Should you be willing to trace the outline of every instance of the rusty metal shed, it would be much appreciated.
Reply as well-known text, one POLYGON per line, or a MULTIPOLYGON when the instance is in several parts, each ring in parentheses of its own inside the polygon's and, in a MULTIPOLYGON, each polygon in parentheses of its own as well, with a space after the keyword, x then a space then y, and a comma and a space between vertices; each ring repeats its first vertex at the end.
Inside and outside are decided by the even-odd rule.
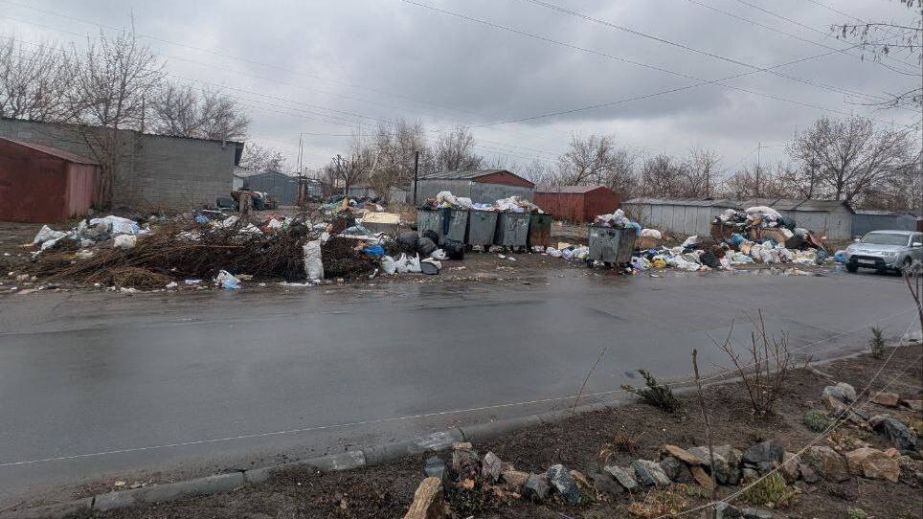
POLYGON ((93 202, 99 166, 97 162, 60 149, 0 137, 0 220, 36 223, 60 222, 72 218, 85 216, 93 202))
POLYGON ((591 185, 589 186, 543 186, 535 189, 535 203, 547 213, 551 214, 555 219, 576 223, 592 222, 596 216, 611 213, 619 207, 620 200, 618 195, 606 186, 591 185))

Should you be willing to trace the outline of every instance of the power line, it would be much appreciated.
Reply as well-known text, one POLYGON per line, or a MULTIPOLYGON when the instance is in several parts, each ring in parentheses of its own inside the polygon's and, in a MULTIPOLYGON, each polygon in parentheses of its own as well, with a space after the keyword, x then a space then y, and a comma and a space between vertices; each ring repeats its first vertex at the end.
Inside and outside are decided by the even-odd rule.
MULTIPOLYGON (((857 46, 842 48, 835 47, 806 38, 753 20, 712 6, 704 3, 698 0, 686 0, 689 2, 704 8, 752 25, 813 45, 828 49, 863 61, 861 57, 847 52, 857 46)), ((916 76, 917 72, 901 70, 880 61, 875 61, 875 63, 897 73, 908 76, 916 76)))
POLYGON ((879 101, 885 100, 882 97, 821 83, 776 71, 722 55, 693 47, 661 37, 604 20, 540 0, 522 0, 563 14, 572 16, 613 29, 625 32, 643 38, 736 65, 745 67, 762 72, 768 72, 782 78, 842 94, 861 96, 879 101))

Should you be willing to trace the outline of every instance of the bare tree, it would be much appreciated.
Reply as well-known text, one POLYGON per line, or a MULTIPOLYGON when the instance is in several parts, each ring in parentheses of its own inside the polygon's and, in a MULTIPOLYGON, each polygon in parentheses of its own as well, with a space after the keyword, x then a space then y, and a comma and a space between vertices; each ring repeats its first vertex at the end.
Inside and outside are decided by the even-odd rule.
POLYGON ((353 137, 348 156, 336 155, 324 169, 324 175, 334 187, 342 187, 343 194, 347 194, 350 187, 361 181, 368 180, 370 175, 376 168, 376 159, 374 147, 362 143, 360 134, 356 133, 353 137))
POLYGON ((112 198, 114 178, 120 162, 122 144, 120 129, 138 129, 143 127, 147 100, 161 81, 163 64, 147 46, 139 44, 132 29, 111 38, 102 33, 96 41, 90 40, 81 57, 75 49, 76 74, 73 79, 72 97, 75 119, 87 125, 81 133, 96 160, 100 162, 102 171, 97 183, 96 200, 101 207, 110 207, 112 198))
POLYGON ((635 171, 638 155, 630 150, 616 147, 612 137, 592 135, 586 138, 581 138, 575 135, 571 138, 570 149, 559 158, 557 175, 554 183, 574 185, 602 185, 610 188, 619 193, 625 198, 629 199, 637 184, 637 179, 635 171))
POLYGON ((825 117, 816 121, 812 127, 796 135, 794 140, 787 148, 792 159, 810 169, 822 194, 837 200, 851 202, 868 190, 893 179, 898 172, 909 166, 913 158, 908 131, 876 130, 869 119, 855 116, 845 120, 832 120, 825 117))
POLYGON ((375 164, 374 170, 370 172, 368 180, 377 193, 386 197, 393 186, 408 186, 413 181, 415 154, 419 151, 421 155, 421 167, 431 160, 422 123, 410 123, 403 119, 392 123, 383 123, 379 125, 374 144, 375 164))
POLYGON ((244 147, 240 162, 240 166, 249 170, 258 172, 271 171, 281 171, 285 163, 285 159, 282 152, 270 147, 251 142, 247 142, 244 147))
POLYGON ((708 197, 712 195, 715 189, 715 179, 720 158, 714 151, 703 149, 693 149, 680 168, 684 180, 683 195, 690 197, 708 197))
POLYGON ((437 171, 453 171, 479 169, 485 160, 475 152, 475 139, 469 130, 464 127, 456 127, 436 142, 434 153, 434 160, 437 171))
POLYGON ((152 124, 154 133, 166 135, 217 140, 245 139, 249 125, 249 120, 234 100, 217 91, 207 90, 197 91, 190 86, 166 83, 156 91, 149 105, 154 117, 152 124))
POLYGON ((660 154, 644 160, 641 170, 641 184, 639 190, 641 194, 649 196, 676 197, 684 196, 683 178, 682 167, 672 156, 660 154))
POLYGON ((68 107, 68 92, 74 71, 74 61, 64 49, 52 44, 39 44, 34 51, 28 51, 11 37, 0 41, 0 117, 32 120, 33 121, 59 121, 68 119, 71 113, 68 107))

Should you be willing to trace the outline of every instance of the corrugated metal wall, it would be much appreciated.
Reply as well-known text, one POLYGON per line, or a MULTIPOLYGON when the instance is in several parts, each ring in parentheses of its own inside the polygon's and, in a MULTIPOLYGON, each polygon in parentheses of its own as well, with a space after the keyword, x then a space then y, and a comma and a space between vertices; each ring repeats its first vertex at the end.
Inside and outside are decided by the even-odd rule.
POLYGON ((915 231, 917 227, 915 216, 909 215, 897 215, 899 214, 888 215, 854 214, 852 219, 853 223, 852 232, 854 236, 861 236, 869 232, 877 230, 902 230, 915 231))
POLYGON ((280 173, 273 173, 272 172, 248 176, 244 180, 244 186, 248 189, 256 191, 267 192, 270 196, 276 200, 279 205, 290 206, 296 205, 298 200, 298 186, 297 179, 280 173))
POLYGON ((682 235, 709 235, 711 222, 717 216, 730 207, 722 206, 702 206, 642 204, 623 202, 622 207, 630 217, 636 218, 640 225, 682 235))

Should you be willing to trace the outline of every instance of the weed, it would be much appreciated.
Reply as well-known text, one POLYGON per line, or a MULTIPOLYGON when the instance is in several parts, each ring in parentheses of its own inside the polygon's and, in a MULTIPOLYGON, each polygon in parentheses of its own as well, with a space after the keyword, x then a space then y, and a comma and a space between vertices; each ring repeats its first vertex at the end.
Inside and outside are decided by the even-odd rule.
POLYGON ((872 336, 869 342, 870 349, 872 357, 878 360, 883 359, 885 354, 885 344, 883 336, 883 332, 881 328, 872 326, 871 329, 872 336))
POLYGON ((868 515, 863 509, 859 508, 850 508, 847 515, 848 519, 867 519, 868 515))
POLYGON ((652 406, 670 413, 678 411, 681 407, 681 403, 675 396, 670 388, 657 382, 654 376, 646 370, 640 368, 639 372, 645 379, 646 388, 637 388, 627 385, 622 386, 623 389, 642 398, 644 402, 652 406))
POLYGON ((794 366, 793 354, 790 350, 787 335, 773 336, 767 332, 762 312, 758 310, 758 317, 753 320, 754 330, 751 334, 751 341, 746 360, 735 348, 731 340, 733 333, 733 323, 729 333, 723 344, 715 342, 730 358, 741 378, 750 400, 754 414, 763 417, 771 415, 776 402, 785 390, 787 381, 794 366))
POLYGON ((760 481, 745 491, 742 495, 742 499, 751 504, 758 506, 770 506, 775 508, 788 506, 794 503, 797 499, 798 491, 789 488, 781 474, 775 472, 760 481))
POLYGON ((628 433, 620 432, 615 435, 612 442, 605 444, 599 455, 604 462, 607 462, 618 453, 635 454, 639 451, 639 446, 634 436, 628 433))
MULTIPOLYGON (((688 503, 682 494, 685 490, 682 488, 672 488, 667 490, 651 492, 641 501, 634 502, 628 507, 628 511, 633 515, 641 518, 650 519, 667 515, 676 516, 688 507, 688 503)), ((684 485, 679 485, 676 487, 684 487, 684 485)))
POLYGON ((823 432, 830 426, 832 422, 826 415, 826 414, 820 411, 812 409, 806 412, 803 418, 803 424, 811 431, 817 433, 823 432))

